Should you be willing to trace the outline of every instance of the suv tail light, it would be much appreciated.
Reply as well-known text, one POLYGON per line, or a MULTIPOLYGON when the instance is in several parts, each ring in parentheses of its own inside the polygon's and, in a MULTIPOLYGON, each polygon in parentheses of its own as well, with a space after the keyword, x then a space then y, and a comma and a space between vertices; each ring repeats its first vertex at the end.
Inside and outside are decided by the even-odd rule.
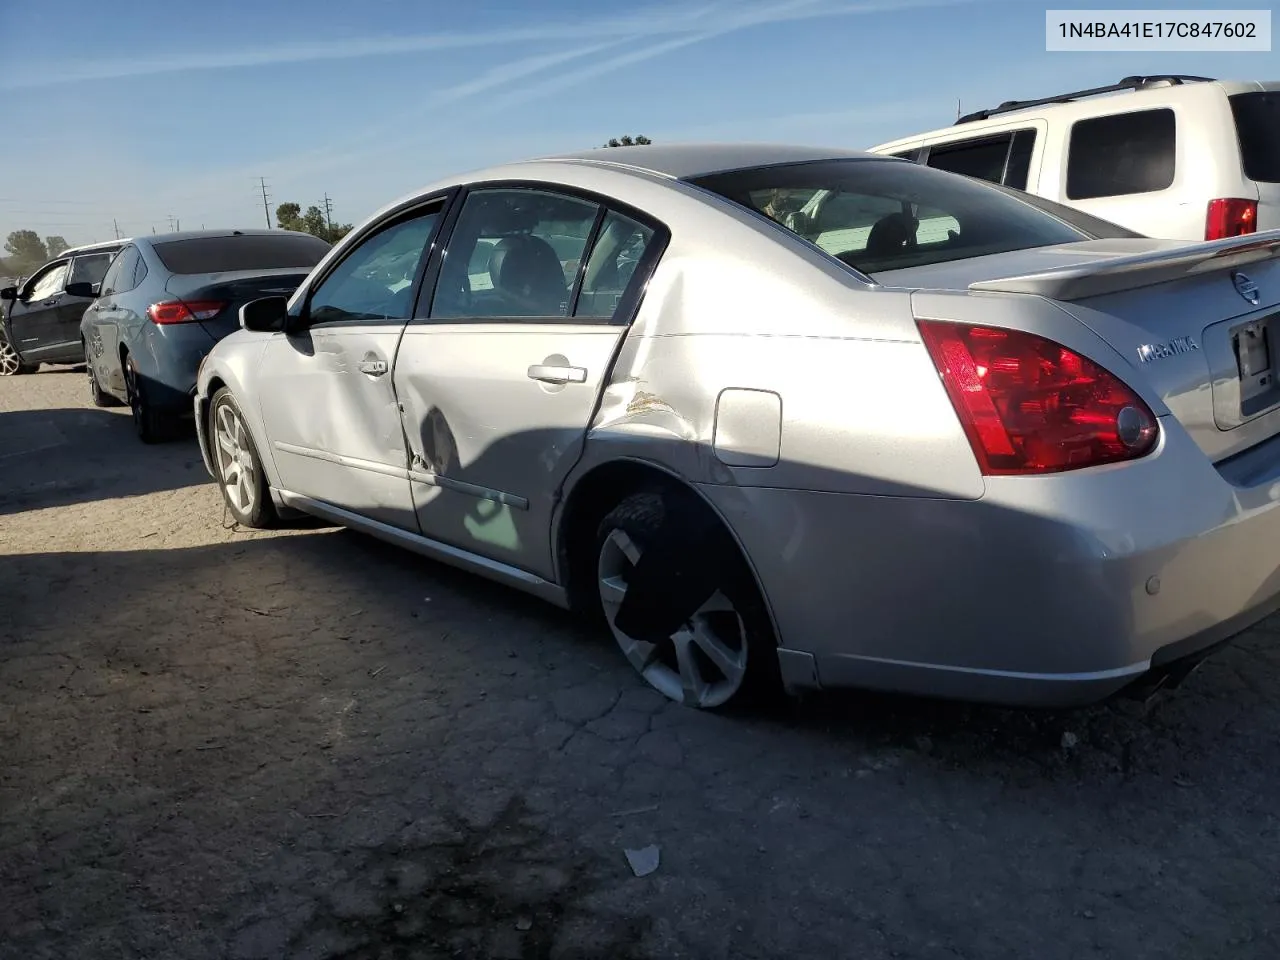
POLYGON ((1240 198, 1221 198, 1209 200, 1206 217, 1205 240, 1214 240, 1256 233, 1258 201, 1240 198))
POLYGON ((187 302, 176 300, 156 303, 149 306, 147 313, 153 323, 164 325, 203 321, 215 318, 226 306, 226 302, 216 301, 197 301, 187 302))
POLYGON ((1117 377, 1090 360, 1050 340, 1021 331, 957 323, 920 320, 919 329, 984 475, 1045 474, 1135 459, 1150 453, 1159 437, 1156 418, 1146 403, 1117 377))

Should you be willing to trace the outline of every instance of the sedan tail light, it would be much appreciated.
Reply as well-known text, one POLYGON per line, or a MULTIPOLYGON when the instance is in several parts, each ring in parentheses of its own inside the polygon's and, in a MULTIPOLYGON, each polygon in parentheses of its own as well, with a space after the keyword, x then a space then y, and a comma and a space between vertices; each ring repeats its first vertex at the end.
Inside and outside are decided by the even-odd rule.
POLYGON ((1209 200, 1206 217, 1205 240, 1215 240, 1256 233, 1258 201, 1240 198, 1221 198, 1209 200))
POLYGON ((175 300, 151 304, 146 312, 153 323, 164 325, 203 321, 213 319, 227 306, 226 302, 216 301, 198 301, 186 302, 179 300, 175 300))
POLYGON ((1150 453, 1158 438, 1158 424, 1149 406, 1117 377, 1088 359, 1051 340, 1020 331, 967 324, 919 320, 918 326, 984 475, 1045 474, 1136 459, 1150 453))

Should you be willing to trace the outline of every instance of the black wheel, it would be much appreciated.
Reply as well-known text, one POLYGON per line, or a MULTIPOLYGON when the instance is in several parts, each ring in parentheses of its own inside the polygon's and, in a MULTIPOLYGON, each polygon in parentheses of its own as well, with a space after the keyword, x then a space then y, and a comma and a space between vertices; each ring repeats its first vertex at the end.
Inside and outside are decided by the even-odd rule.
POLYGON ((9 341, 6 333, 0 328, 0 376, 15 376, 33 372, 34 366, 23 363, 17 352, 9 341))
POLYGON ((600 607, 623 654, 646 682, 669 699, 703 710, 760 703, 776 696, 781 687, 776 642, 768 614, 749 569, 727 531, 694 495, 670 491, 650 491, 629 496, 603 519, 596 534, 596 579, 600 607), (630 591, 640 592, 624 607, 630 591))
POLYGON ((145 389, 132 357, 126 357, 123 362, 126 385, 126 391, 136 431, 142 442, 149 444, 159 443, 171 437, 174 425, 172 420, 153 408, 146 398, 145 389))
POLYGON ((279 521, 256 446, 233 395, 227 387, 217 390, 211 401, 207 434, 217 477, 225 504, 238 524, 251 528, 267 528, 277 525, 279 521))
POLYGON ((97 379, 92 362, 88 361, 86 365, 91 401, 95 407, 116 407, 121 405, 118 399, 102 389, 97 379))

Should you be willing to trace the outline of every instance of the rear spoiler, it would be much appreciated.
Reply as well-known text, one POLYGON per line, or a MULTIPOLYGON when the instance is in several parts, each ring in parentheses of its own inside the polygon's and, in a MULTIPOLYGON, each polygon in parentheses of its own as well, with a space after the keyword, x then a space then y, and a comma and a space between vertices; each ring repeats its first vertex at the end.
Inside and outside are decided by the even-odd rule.
POLYGON ((1202 274, 1222 271, 1276 258, 1280 253, 1280 229, 1250 235, 1189 244, 1141 254, 1103 258, 1087 263, 1070 265, 1037 273, 974 282, 967 287, 970 291, 1032 294, 1060 301, 1072 301, 1150 286, 1202 274))

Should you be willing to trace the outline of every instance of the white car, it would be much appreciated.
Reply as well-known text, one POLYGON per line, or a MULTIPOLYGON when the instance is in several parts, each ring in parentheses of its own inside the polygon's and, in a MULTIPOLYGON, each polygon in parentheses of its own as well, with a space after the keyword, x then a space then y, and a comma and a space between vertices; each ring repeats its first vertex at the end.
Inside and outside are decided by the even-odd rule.
POLYGON ((1115 84, 1028 101, 1011 101, 961 117, 953 126, 882 143, 871 150, 1016 188, 1078 209, 1153 238, 1211 241, 1280 227, 1280 82, 1224 81, 1188 76, 1128 77, 1115 84))

